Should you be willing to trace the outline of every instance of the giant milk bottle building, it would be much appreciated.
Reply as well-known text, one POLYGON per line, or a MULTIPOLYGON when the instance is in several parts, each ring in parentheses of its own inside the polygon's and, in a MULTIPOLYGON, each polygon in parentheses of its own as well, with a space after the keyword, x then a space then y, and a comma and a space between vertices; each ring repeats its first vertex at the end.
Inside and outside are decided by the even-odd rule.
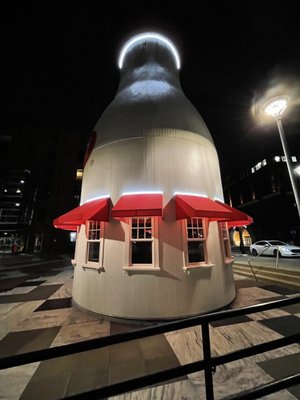
POLYGON ((95 126, 86 158, 82 185, 81 206, 54 220, 55 227, 78 231, 74 262, 73 301, 81 307, 106 316, 133 319, 159 319, 178 318, 216 310, 231 302, 235 296, 235 290, 228 232, 228 227, 251 224, 250 217, 222 203, 223 196, 218 157, 211 135, 200 115, 183 93, 179 79, 180 60, 175 47, 167 38, 155 33, 146 33, 135 37, 125 44, 120 54, 119 65, 121 74, 119 87, 116 95, 95 126))

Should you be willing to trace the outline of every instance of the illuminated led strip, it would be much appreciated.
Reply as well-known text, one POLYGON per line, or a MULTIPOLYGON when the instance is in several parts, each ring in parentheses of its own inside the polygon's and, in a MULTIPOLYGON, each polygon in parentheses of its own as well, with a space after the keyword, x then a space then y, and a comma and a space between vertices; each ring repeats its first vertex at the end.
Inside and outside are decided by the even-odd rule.
POLYGON ((157 191, 143 191, 139 192, 126 192, 122 193, 121 197, 122 196, 134 195, 143 194, 163 194, 163 192, 157 191))
POLYGON ((208 198, 209 197, 205 194, 194 193, 180 192, 174 192, 174 195, 186 195, 195 196, 208 198))
POLYGON ((108 198, 111 196, 107 195, 102 195, 104 196, 100 196, 89 199, 84 203, 82 204, 85 204, 92 201, 100 199, 108 198))
POLYGON ((221 202, 225 204, 223 199, 220 198, 215 196, 214 199, 216 201, 217 201, 221 202))
POLYGON ((179 55, 177 50, 171 41, 165 37, 159 34, 155 33, 144 33, 136 36, 135 36, 125 43, 125 45, 123 46, 119 56, 118 63, 119 68, 122 69, 124 61, 126 54, 130 48, 131 47, 137 43, 142 41, 146 39, 156 39, 156 40, 161 42, 168 46, 174 56, 175 62, 177 69, 180 69, 180 60, 179 55))

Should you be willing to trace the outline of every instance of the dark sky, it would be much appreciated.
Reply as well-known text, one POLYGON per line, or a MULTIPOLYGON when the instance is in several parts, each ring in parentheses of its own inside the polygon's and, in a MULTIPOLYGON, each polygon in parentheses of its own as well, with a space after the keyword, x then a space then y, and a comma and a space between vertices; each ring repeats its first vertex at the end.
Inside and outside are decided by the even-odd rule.
POLYGON ((268 153, 280 152, 281 146, 275 124, 261 124, 251 115, 251 108, 255 101, 268 94, 277 95, 284 89, 292 98, 292 106, 284 121, 288 141, 293 153, 300 155, 300 100, 300 24, 296 0, 210 1, 197 2, 198 10, 195 2, 181 2, 180 6, 170 3, 172 7, 153 2, 140 2, 138 7, 124 1, 121 6, 113 2, 104 4, 113 10, 105 11, 103 2, 81 2, 80 6, 70 1, 68 9, 63 1, 57 8, 51 3, 33 8, 13 6, 1 10, 0 33, 1 57, 1 93, 2 101, 0 127, 2 131, 10 127, 23 125, 56 126, 91 131, 101 114, 115 95, 119 77, 117 62, 118 53, 123 43, 134 34, 149 30, 163 33, 173 40, 181 55, 182 65, 180 76, 183 90, 203 117, 214 139, 220 159, 223 176, 237 168, 254 164, 268 153))

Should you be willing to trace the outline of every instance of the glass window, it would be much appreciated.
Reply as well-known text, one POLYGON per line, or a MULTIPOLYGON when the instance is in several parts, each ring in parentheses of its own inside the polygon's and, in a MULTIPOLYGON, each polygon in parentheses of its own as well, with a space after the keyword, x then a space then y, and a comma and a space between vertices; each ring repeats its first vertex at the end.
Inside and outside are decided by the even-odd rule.
POLYGON ((187 219, 186 223, 187 231, 188 256, 188 263, 197 263, 206 262, 206 243, 205 232, 203 224, 203 220, 200 218, 190 218, 192 219, 187 219))
POLYGON ((130 262, 131 265, 140 264, 153 264, 153 238, 152 234, 153 226, 152 218, 148 217, 141 217, 137 218, 132 218, 131 221, 130 253, 131 251, 130 262))
POLYGON ((87 262, 99 262, 100 258, 100 244, 101 230, 100 221, 88 221, 87 224, 88 224, 87 241, 87 262))
POLYGON ((225 222, 220 222, 221 237, 223 242, 223 246, 224 256, 225 259, 231 258, 231 252, 229 236, 227 225, 227 223, 225 222))

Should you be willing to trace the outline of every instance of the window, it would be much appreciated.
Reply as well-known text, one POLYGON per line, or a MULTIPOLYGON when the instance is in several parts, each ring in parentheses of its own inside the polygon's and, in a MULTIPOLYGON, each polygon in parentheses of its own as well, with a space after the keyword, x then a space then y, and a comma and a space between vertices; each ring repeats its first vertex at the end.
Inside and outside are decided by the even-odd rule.
POLYGON ((203 219, 199 218, 192 218, 186 220, 187 237, 187 260, 188 264, 199 263, 206 263, 206 241, 205 228, 203 224, 203 219))
POLYGON ((226 261, 226 259, 230 259, 232 258, 231 255, 230 243, 228 230, 226 222, 220 222, 220 231, 223 244, 224 257, 226 261))
POLYGON ((153 238, 152 233, 153 225, 152 218, 148 217, 142 217, 140 218, 131 218, 131 235, 130 242, 131 258, 130 263, 131 265, 142 264, 148 264, 153 265, 153 238))
POLYGON ((102 264, 102 258, 103 242, 101 246, 101 222, 99 221, 87 221, 87 256, 86 260, 87 264, 91 263, 98 264, 96 265, 102 264))
POLYGON ((76 172, 76 180, 82 180, 83 176, 83 169, 77 169, 76 172))
POLYGON ((158 227, 159 221, 158 217, 134 217, 127 220, 128 225, 128 229, 126 229, 125 243, 124 262, 123 270, 129 273, 147 273, 147 271, 159 271, 159 258, 158 233, 158 227))

